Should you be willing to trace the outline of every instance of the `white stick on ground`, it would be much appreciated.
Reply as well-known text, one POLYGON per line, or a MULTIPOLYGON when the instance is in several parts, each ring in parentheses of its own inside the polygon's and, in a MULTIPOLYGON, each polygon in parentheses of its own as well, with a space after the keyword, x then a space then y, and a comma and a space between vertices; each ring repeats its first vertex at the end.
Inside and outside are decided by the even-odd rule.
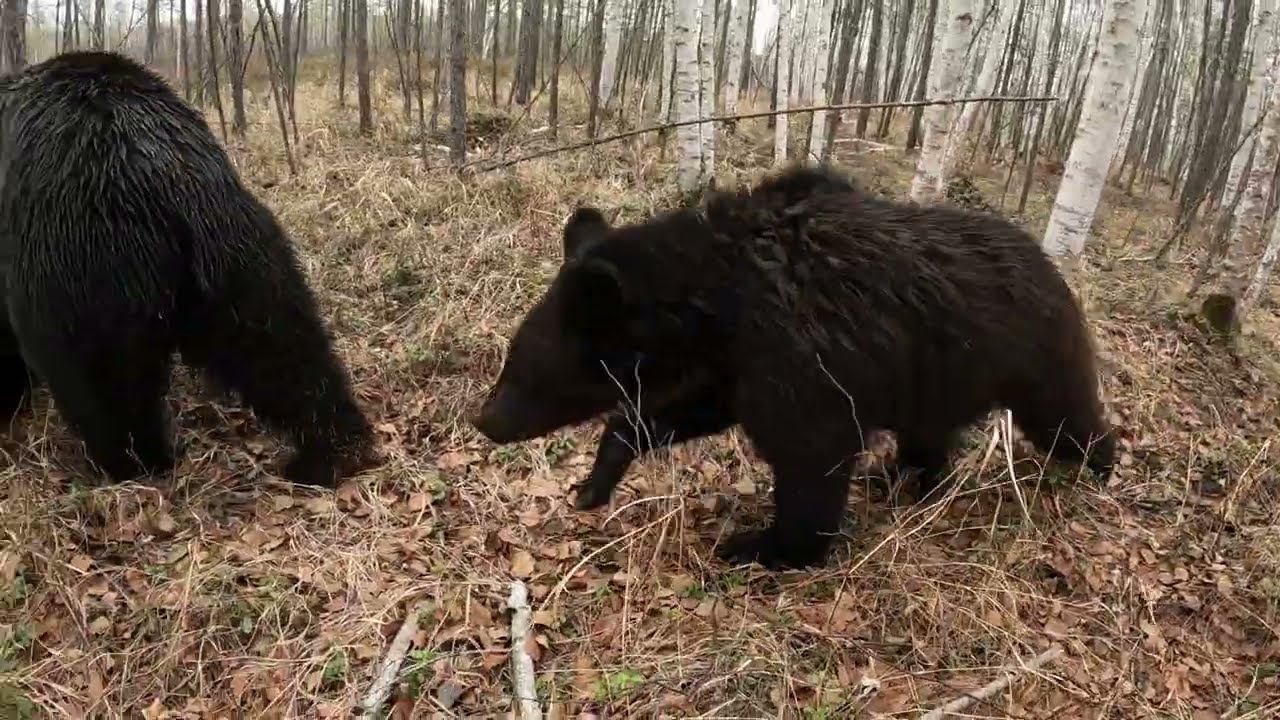
POLYGON ((536 693, 534 668, 532 659, 524 648, 532 628, 530 607, 528 600, 528 590, 522 581, 517 580, 512 582, 510 595, 506 605, 513 610, 511 622, 511 666, 515 693, 520 720, 541 720, 542 716, 536 693))
POLYGON ((427 603, 423 601, 415 605, 395 636, 384 657, 378 673, 361 703, 365 716, 375 716, 385 704, 398 678, 400 668, 411 646, 418 629, 419 615, 427 609, 427 603))
POLYGON ((945 706, 933 710, 923 716, 920 720, 940 720, 950 714, 961 712, 975 702, 988 700, 1009 686, 1014 678, 1021 673, 1035 671, 1059 657, 1063 651, 1061 646, 1055 646, 1025 663, 1007 667, 1002 676, 975 692, 967 694, 950 702, 945 706))

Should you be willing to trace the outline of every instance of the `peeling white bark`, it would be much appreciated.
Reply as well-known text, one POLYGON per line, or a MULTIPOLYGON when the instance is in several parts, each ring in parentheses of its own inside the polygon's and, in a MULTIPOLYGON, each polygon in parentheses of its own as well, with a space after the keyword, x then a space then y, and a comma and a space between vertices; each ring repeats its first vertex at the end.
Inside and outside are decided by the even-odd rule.
MULTIPOLYGON (((673 31, 675 78, 673 83, 676 120, 682 122, 698 119, 700 104, 699 95, 700 75, 697 41, 699 25, 699 0, 673 0, 673 31)), ((701 134, 700 124, 682 125, 677 128, 677 184, 682 191, 695 190, 702 182, 701 134)))
MULTIPOLYGON (((936 64, 928 84, 928 98, 943 99, 956 96, 960 87, 964 66, 964 55, 972 34, 974 0, 950 0, 948 7, 939 9, 939 20, 945 21, 941 35, 941 49, 936 58, 936 64)), ((941 194, 944 178, 942 173, 944 157, 956 112, 955 105, 934 105, 926 108, 923 115, 924 133, 921 151, 911 189, 911 200, 921 203, 931 202, 941 194)))
POLYGON ((1120 135, 1123 111, 1129 97, 1133 66, 1138 50, 1138 26, 1147 0, 1107 0, 1102 20, 1102 28, 1078 126, 1043 242, 1044 250, 1051 256, 1078 256, 1083 250, 1120 135))

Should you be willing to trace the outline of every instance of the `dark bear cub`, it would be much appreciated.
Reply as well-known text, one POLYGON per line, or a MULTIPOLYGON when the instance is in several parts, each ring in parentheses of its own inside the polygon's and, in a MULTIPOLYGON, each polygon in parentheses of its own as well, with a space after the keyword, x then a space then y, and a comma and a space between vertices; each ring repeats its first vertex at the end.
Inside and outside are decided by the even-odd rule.
POLYGON ((297 484, 328 485, 370 459, 372 431, 354 400, 344 368, 334 352, 288 238, 269 210, 246 190, 202 117, 179 98, 159 76, 119 54, 96 52, 66 53, 0 80, 0 378, 0 415, 8 419, 20 408, 32 377, 46 383, 61 413, 84 441, 92 461, 116 481, 164 470, 174 462, 164 401, 175 351, 219 385, 238 394, 267 425, 290 436, 297 448, 282 474, 297 484))
POLYGON ((577 497, 579 508, 604 504, 629 464, 644 450, 741 426, 775 474, 773 523, 765 529, 739 533, 726 543, 721 555, 737 561, 756 560, 769 567, 810 565, 823 560, 846 506, 851 467, 872 430, 890 430, 898 436, 898 465, 919 470, 926 485, 945 477, 949 449, 960 431, 994 407, 1007 407, 1035 445, 1059 458, 1086 461, 1096 473, 1109 474, 1115 449, 1101 412, 1090 336, 1070 289, 1032 238, 1002 218, 950 208, 907 205, 872 197, 830 170, 792 168, 737 194, 711 194, 702 211, 679 209, 634 225, 612 228, 595 209, 575 212, 564 229, 564 261, 550 288, 519 326, 498 380, 474 422, 495 443, 519 441, 589 419, 624 402, 637 412, 614 410, 601 441, 595 465, 577 497))

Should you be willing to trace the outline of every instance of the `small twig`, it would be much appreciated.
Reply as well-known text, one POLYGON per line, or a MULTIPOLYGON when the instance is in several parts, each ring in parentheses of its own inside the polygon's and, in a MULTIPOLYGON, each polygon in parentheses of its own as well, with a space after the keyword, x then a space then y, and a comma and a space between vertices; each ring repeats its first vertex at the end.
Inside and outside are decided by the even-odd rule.
POLYGON ((1063 651, 1061 646, 1056 645, 1025 663, 1007 667, 1002 676, 994 680, 976 692, 966 694, 950 702, 944 706, 933 710, 921 717, 921 720, 940 720, 947 715, 961 712, 975 702, 986 702, 992 697, 1009 686, 1016 675, 1023 672, 1034 672, 1059 657, 1063 651))
POLYGON ((386 702, 398 678, 400 668, 403 663, 418 629, 419 617, 427 607, 427 603, 423 601, 415 605, 404 621, 388 649, 377 675, 361 703, 365 716, 374 717, 386 702))
MULTIPOLYGON (((717 116, 664 123, 594 139, 559 146, 486 165, 475 172, 486 172, 507 167, 530 160, 570 151, 609 143, 645 134, 696 124, 724 122, 821 111, 835 111, 890 108, 909 108, 942 105, 954 105, 975 102, 1037 103, 1042 102, 1053 102, 1057 100, 1056 96, 1018 97, 985 96, 949 99, 825 105, 764 111, 742 114, 717 116)), ((460 169, 481 165, 484 161, 476 160, 462 165, 460 169)))
POLYGON ((515 696, 519 710, 519 720, 541 720, 542 716, 536 692, 533 662, 526 649, 532 625, 527 586, 522 581, 516 580, 511 583, 511 591, 507 604, 513 611, 510 634, 511 638, 511 665, 515 696))

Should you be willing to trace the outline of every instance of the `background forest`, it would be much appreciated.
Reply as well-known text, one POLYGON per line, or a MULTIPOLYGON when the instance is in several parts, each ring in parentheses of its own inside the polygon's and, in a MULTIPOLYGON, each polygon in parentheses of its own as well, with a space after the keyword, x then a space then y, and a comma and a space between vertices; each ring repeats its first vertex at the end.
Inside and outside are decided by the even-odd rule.
POLYGON ((97 486, 82 473, 83 452, 46 400, 0 439, 0 717, 342 718, 363 700, 405 619, 412 627, 390 694, 369 717, 563 717, 938 718, 944 705, 986 687, 953 718, 1272 718, 1280 713, 1280 317, 1270 273, 1280 249, 1275 223, 1280 152, 1280 94, 1274 88, 1280 20, 1273 0, 258 0, 2 0, 0 62, 10 72, 70 49, 112 48, 146 61, 205 114, 247 182, 294 238, 387 460, 329 493, 295 489, 266 472, 280 450, 250 414, 180 373, 172 402, 184 453, 172 480, 97 486), (1001 212, 1039 238, 1068 274, 1097 337, 1108 417, 1120 430, 1120 467, 1105 488, 1038 465, 1004 412, 973 428, 945 497, 921 499, 870 480, 856 480, 844 538, 825 568, 788 574, 725 566, 712 553, 737 517, 767 517, 771 476, 739 434, 699 441, 636 464, 606 510, 575 512, 570 488, 590 467, 598 425, 496 449, 464 421, 502 363, 510 331, 556 272, 563 220, 582 203, 609 209, 618 223, 642 218, 710 186, 737 187, 791 161, 832 162, 886 197, 1001 212), (532 629, 512 633, 507 603, 513 579, 528 587, 532 629), (532 697, 520 702, 512 658, 533 662, 532 697))

